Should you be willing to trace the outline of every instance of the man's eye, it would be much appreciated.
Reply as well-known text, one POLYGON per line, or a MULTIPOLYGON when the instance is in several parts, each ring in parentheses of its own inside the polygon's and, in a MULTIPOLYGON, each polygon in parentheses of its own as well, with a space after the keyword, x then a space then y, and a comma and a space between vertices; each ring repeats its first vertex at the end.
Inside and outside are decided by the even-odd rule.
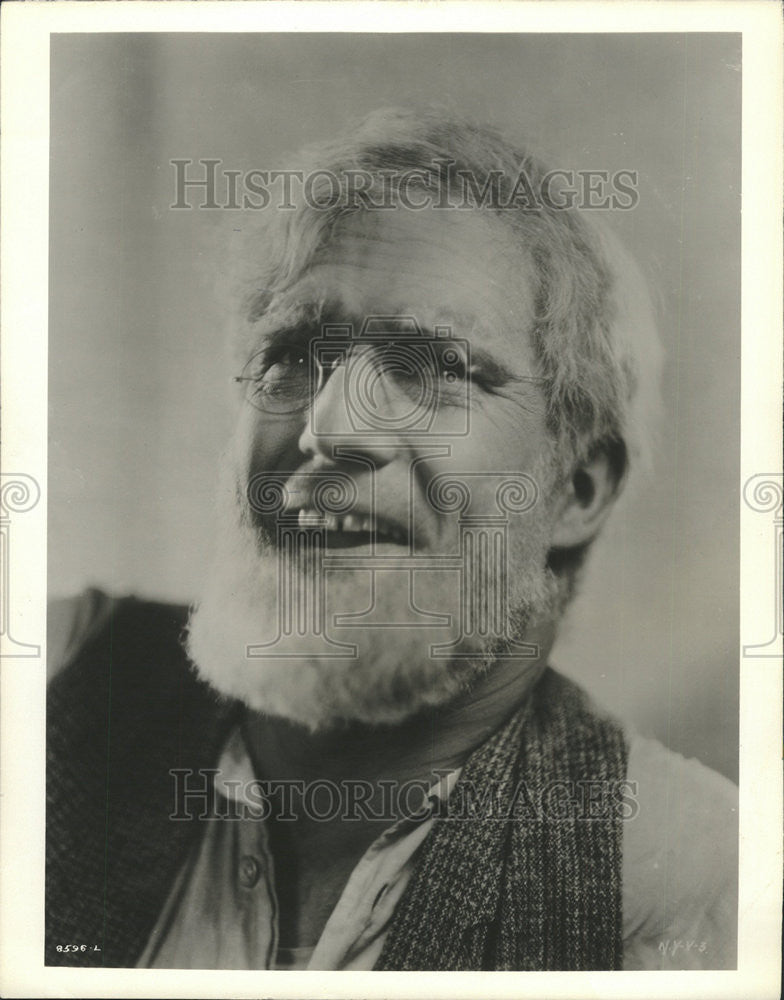
POLYGON ((457 352, 448 349, 441 358, 439 367, 440 369, 439 374, 448 381, 459 380, 465 380, 468 376, 468 372, 465 361, 457 352))
POLYGON ((440 352, 437 368, 439 378, 448 385, 453 385, 470 382, 481 381, 477 368, 470 365, 463 351, 456 347, 446 345, 440 352))
POLYGON ((259 373, 259 377, 266 379, 281 377, 299 369, 307 370, 309 366, 309 355, 306 348, 298 347, 286 347, 272 352, 265 360, 263 367, 259 373))

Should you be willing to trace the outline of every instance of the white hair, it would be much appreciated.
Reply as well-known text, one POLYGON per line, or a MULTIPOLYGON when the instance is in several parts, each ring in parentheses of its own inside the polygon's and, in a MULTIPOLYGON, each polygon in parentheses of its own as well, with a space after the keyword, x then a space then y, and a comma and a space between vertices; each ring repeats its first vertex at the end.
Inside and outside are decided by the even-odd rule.
MULTIPOLYGON (((509 208, 490 205, 476 210, 493 214, 512 234, 521 253, 520 282, 534 279, 535 323, 519 332, 530 337, 545 384, 548 422, 564 472, 603 447, 625 467, 647 464, 660 404, 661 351, 646 283, 634 261, 597 213, 544 204, 509 208)), ((241 309, 233 330, 234 361, 245 361, 255 348, 253 326, 277 295, 300 278, 317 253, 328 246, 339 223, 354 212, 373 210, 359 200, 345 198, 351 172, 363 171, 400 206, 396 179, 417 170, 425 177, 420 186, 433 189, 469 174, 479 189, 491 182, 502 201, 509 195, 523 172, 535 191, 548 173, 548 167, 521 145, 512 144, 495 129, 431 108, 420 110, 383 109, 370 115, 343 136, 305 149, 296 162, 304 173, 317 171, 309 204, 300 197, 293 209, 260 213, 260 219, 244 234, 239 262, 233 262, 234 279, 239 281, 241 309), (340 197, 335 197, 335 177, 340 185, 340 197)))

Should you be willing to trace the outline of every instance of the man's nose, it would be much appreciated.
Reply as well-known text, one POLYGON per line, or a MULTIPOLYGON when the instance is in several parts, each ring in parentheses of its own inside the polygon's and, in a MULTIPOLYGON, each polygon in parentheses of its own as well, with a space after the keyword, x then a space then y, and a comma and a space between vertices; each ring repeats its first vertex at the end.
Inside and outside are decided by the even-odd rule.
MULTIPOLYGON (((310 457, 322 456, 334 461, 341 457, 335 453, 337 447, 361 454, 372 460, 374 466, 378 469, 393 459, 401 445, 395 433, 380 433, 357 417, 353 410, 348 396, 350 373, 342 363, 326 373, 326 379, 314 399, 308 412, 306 423, 299 438, 298 447, 303 454, 310 457)), ((379 403, 391 405, 391 400, 380 399, 379 403)))

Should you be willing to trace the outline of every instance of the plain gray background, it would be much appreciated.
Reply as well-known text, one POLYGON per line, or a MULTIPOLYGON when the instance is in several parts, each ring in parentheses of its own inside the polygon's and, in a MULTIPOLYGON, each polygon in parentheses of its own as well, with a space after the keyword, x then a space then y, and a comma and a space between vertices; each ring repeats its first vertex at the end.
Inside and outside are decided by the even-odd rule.
POLYGON ((652 475, 616 510, 553 654, 553 662, 643 731, 737 779, 740 292, 740 38, 736 35, 295 35, 94 34, 52 36, 49 424, 49 588, 52 595, 74 594, 91 583, 109 591, 189 601, 208 552, 216 458, 228 431, 221 302, 215 291, 215 255, 229 229, 242 226, 240 213, 174 210, 174 158, 217 158, 230 170, 276 169, 303 143, 327 137, 356 117, 381 106, 433 100, 522 133, 559 168, 638 170, 640 202, 633 211, 612 213, 612 223, 639 261, 653 288, 667 359, 664 382, 665 416, 652 475))

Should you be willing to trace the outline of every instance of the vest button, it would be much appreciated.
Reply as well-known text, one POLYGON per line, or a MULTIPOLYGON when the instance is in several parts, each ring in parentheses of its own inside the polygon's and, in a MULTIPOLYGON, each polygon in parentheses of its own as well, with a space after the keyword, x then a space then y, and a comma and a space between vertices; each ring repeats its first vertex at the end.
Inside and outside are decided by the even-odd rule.
POLYGON ((253 888, 258 882, 262 871, 260 863, 257 858, 251 855, 245 855, 240 859, 239 866, 239 881, 242 886, 246 888, 253 888))

